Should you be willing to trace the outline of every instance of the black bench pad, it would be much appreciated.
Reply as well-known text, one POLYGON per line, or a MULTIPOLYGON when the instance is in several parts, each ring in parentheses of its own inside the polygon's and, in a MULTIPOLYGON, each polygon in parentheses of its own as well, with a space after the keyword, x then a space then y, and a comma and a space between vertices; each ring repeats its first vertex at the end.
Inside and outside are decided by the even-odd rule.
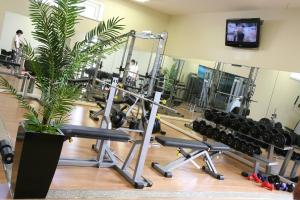
POLYGON ((118 130, 111 130, 99 128, 87 127, 75 125, 65 125, 59 129, 63 132, 65 136, 70 137, 86 138, 91 139, 107 140, 114 141, 126 142, 130 140, 131 139, 130 135, 129 135, 122 131, 118 130))
POLYGON ((155 140, 164 146, 167 146, 179 148, 183 148, 198 149, 214 151, 228 151, 230 148, 226 145, 222 143, 214 142, 216 143, 208 143, 199 141, 182 139, 169 137, 163 136, 156 136, 155 140))
POLYGON ((180 148, 200 149, 207 150, 210 148, 205 144, 199 141, 190 140, 175 138, 163 136, 156 136, 155 138, 157 142, 158 142, 164 146, 168 146, 180 148))
POLYGON ((207 143, 209 142, 203 142, 206 144, 210 147, 211 150, 209 151, 229 151, 230 149, 230 147, 225 144, 218 142, 213 142, 207 143))

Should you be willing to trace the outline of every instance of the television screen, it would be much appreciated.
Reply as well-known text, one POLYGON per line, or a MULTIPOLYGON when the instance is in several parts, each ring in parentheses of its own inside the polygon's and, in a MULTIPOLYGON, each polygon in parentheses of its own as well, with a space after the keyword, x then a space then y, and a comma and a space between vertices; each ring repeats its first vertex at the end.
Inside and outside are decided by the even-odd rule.
POLYGON ((260 25, 261 22, 259 18, 254 18, 250 19, 235 19, 227 20, 226 27, 226 40, 225 44, 228 46, 240 47, 251 48, 255 48, 259 46, 260 25))

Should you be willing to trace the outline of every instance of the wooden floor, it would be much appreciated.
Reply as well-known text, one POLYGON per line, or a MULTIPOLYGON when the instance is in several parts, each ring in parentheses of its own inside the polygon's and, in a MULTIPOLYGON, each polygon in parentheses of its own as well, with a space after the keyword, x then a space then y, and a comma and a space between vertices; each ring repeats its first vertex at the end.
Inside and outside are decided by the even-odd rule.
MULTIPOLYGON (((165 178, 160 175, 151 168, 151 162, 155 161, 163 164, 175 159, 177 157, 175 148, 169 148, 153 146, 149 150, 146 163, 144 170, 144 176, 153 182, 152 188, 145 188, 144 191, 163 192, 229 192, 227 193, 238 192, 256 193, 266 195, 270 194, 270 198, 275 194, 286 194, 287 199, 291 199, 291 195, 285 192, 269 191, 260 187, 259 185, 247 180, 240 175, 241 171, 251 169, 234 160, 222 155, 213 160, 219 172, 225 176, 225 181, 220 181, 215 179, 200 170, 196 169, 192 164, 188 164, 174 171, 172 180, 165 178)), ((117 190, 136 191, 125 179, 112 169, 101 169, 89 167, 58 167, 51 186, 52 190, 109 190, 107 191, 117 190)), ((0 116, 5 123, 8 132, 12 138, 15 138, 17 130, 18 124, 22 119, 23 110, 18 107, 16 101, 6 94, 0 94, 0 116)), ((62 153, 62 157, 75 158, 87 158, 94 157, 95 153, 91 150, 91 146, 94 142, 93 140, 79 139, 75 138, 73 143, 65 142, 62 153)), ((91 107, 79 105, 75 107, 70 116, 70 124, 98 127, 99 123, 92 121, 88 116, 88 112, 91 107)), ((112 149, 119 155, 121 159, 124 159, 131 146, 131 143, 122 143, 112 142, 112 149)), ((8 194, 6 180, 3 171, 0 171, 0 180, 1 184, 0 191, 0 199, 8 198, 8 194)), ((162 126, 163 130, 166 131, 168 136, 186 138, 183 134, 173 129, 166 126, 162 126)), ((258 198, 237 198, 236 199, 260 199, 258 198)), ((201 158, 197 162, 202 163, 201 158)), ((213 196, 207 199, 214 199, 213 196)))

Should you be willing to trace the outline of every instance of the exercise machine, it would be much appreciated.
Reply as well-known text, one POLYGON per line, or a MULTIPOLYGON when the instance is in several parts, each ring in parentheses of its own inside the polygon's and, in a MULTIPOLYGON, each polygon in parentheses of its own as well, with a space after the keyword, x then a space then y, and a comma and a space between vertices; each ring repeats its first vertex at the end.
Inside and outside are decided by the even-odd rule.
POLYGON ((220 153, 223 151, 228 151, 230 148, 226 145, 217 142, 213 143, 203 142, 190 140, 174 138, 162 136, 157 136, 155 140, 162 145, 167 147, 171 147, 178 148, 178 151, 182 156, 162 167, 159 163, 153 162, 152 167, 164 176, 169 178, 172 177, 172 171, 177 168, 191 161, 198 169, 202 169, 209 174, 215 178, 222 180, 224 179, 223 175, 219 174, 213 162, 211 157, 220 153), (204 159, 206 166, 200 167, 195 161, 196 157, 197 158, 201 156, 204 159), (189 152, 184 149, 190 149, 193 150, 189 152))
POLYGON ((158 106, 164 106, 159 104, 161 95, 159 91, 155 92, 153 101, 142 96, 117 87, 119 78, 114 77, 112 83, 110 86, 110 90, 101 123, 100 128, 75 127, 68 125, 62 128, 63 133, 64 133, 70 137, 79 137, 92 139, 96 139, 96 144, 92 147, 97 153, 96 159, 91 159, 85 160, 61 158, 58 165, 69 166, 91 166, 98 167, 113 168, 136 188, 139 189, 152 186, 152 182, 146 178, 143 177, 143 170, 146 158, 150 143, 153 128, 157 112, 158 106), (147 126, 141 135, 141 139, 135 140, 128 136, 122 129, 112 130, 112 125, 110 116, 116 92, 120 92, 129 94, 135 96, 135 97, 151 103, 152 105, 147 126), (132 146, 125 161, 120 161, 115 153, 110 149, 110 141, 131 142, 132 146), (132 162, 136 156, 136 162, 133 168, 131 168, 132 162))
POLYGON ((153 66, 151 72, 149 70, 151 62, 152 57, 152 53, 150 58, 147 73, 149 76, 150 80, 148 86, 147 95, 150 96, 153 94, 155 83, 157 76, 157 75, 160 70, 162 62, 165 46, 167 40, 168 34, 165 32, 157 34, 154 34, 150 32, 143 32, 139 33, 133 30, 128 33, 127 38, 128 36, 127 41, 125 45, 123 55, 121 61, 120 67, 119 69, 120 77, 122 77, 122 84, 126 86, 126 78, 130 72, 129 69, 130 63, 132 59, 132 56, 136 39, 153 40, 158 41, 157 47, 156 50, 156 55, 153 66), (125 60, 126 57, 126 62, 125 60))

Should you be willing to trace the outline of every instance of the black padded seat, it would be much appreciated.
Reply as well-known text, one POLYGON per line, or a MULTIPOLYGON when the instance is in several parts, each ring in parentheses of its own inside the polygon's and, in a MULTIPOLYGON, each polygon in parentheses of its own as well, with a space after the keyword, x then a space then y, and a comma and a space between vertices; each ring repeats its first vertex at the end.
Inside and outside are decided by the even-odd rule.
POLYGON ((208 147, 209 145, 210 151, 229 151, 230 149, 230 147, 225 144, 218 142, 214 142, 210 143, 204 142, 208 147))
POLYGON ((163 136, 156 136, 155 140, 164 146, 167 146, 181 148, 200 149, 204 150, 215 151, 226 151, 230 150, 229 146, 226 145, 222 143, 217 142, 211 143, 203 142, 199 141, 182 139, 169 137, 163 136))
MULTIPOLYGON (((116 104, 127 104, 128 102, 128 100, 129 99, 125 98, 121 100, 115 100, 114 98, 113 103, 116 104)), ((96 102, 104 102, 105 104, 106 100, 104 97, 95 95, 95 96, 92 97, 94 98, 96 102)))
POLYGON ((87 127, 75 125, 65 125, 59 129, 64 133, 65 136, 70 137, 86 138, 91 139, 108 140, 112 141, 127 142, 131 139, 130 135, 122 131, 118 130, 111 130, 99 128, 87 127))
POLYGON ((96 100, 94 101, 102 102, 106 102, 106 100, 103 96, 99 96, 96 95, 92 97, 96 100))
POLYGON ((0 63, 4 65, 9 65, 15 67, 20 67, 20 64, 14 62, 3 60, 1 58, 0 63))
POLYGON ((156 136, 155 138, 157 142, 158 142, 164 146, 168 146, 173 147, 182 148, 199 149, 208 150, 209 148, 205 143, 198 141, 182 139, 169 137, 163 136, 156 136))
POLYGON ((92 78, 80 78, 78 79, 71 79, 70 82, 80 84, 88 83, 92 81, 92 78))

